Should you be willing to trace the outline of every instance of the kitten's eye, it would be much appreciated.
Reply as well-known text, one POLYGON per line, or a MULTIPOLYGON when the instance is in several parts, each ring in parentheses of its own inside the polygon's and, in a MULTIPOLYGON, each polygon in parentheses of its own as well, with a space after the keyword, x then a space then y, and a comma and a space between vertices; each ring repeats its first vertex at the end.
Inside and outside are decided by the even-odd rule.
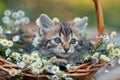
POLYGON ((74 38, 72 38, 70 42, 70 44, 75 44, 76 43, 76 39, 74 38))
POLYGON ((61 39, 59 38, 54 38, 54 41, 57 43, 61 43, 61 39))

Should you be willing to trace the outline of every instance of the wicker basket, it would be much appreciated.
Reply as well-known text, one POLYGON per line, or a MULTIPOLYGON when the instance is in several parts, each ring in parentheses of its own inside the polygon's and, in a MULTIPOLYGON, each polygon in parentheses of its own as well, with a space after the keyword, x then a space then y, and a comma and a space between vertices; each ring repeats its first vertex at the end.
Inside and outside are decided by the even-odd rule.
MULTIPOLYGON (((40 78, 42 80, 47 80, 47 76, 46 78, 47 75, 51 76, 53 74, 49 73, 44 73, 43 75, 37 76, 33 75, 30 69, 26 69, 25 71, 25 69, 21 69, 23 71, 15 77, 11 77, 8 73, 11 68, 20 69, 16 64, 14 64, 10 62, 8 62, 8 61, 1 58, 0 59, 0 80, 9 80, 14 79, 12 80, 17 80, 18 77, 22 79, 23 80, 28 80, 26 79, 33 80, 37 78, 40 78)), ((93 80, 93 78, 98 69, 99 69, 106 64, 102 63, 99 63, 95 64, 88 62, 90 63, 86 63, 76 66, 75 65, 75 70, 73 71, 68 71, 66 72, 68 76, 74 77, 72 78, 75 80, 93 80)), ((96 10, 97 15, 98 27, 98 35, 99 35, 103 34, 104 30, 104 23, 103 19, 102 10, 100 5, 99 0, 93 0, 96 10)), ((96 43, 99 41, 96 37, 95 40, 96 43)))
MULTIPOLYGON (((90 63, 86 63, 76 66, 75 65, 75 70, 74 71, 70 71, 70 70, 66 72, 68 76, 70 76, 74 78, 74 80, 93 80, 91 79, 95 76, 94 75, 98 69, 102 67, 103 65, 104 67, 104 63, 95 64, 88 62, 90 63)), ((12 79, 11 75, 10 77, 8 73, 11 68, 14 68, 19 70, 20 68, 16 65, 10 62, 8 62, 8 61, 1 58, 0 57, 0 80, 3 79, 1 80, 5 80, 8 79, 6 80, 11 79, 12 79)), ((30 78, 28 79, 32 78, 36 79, 37 78, 42 78, 42 80, 46 80, 48 78, 46 76, 48 75, 49 76, 53 74, 49 73, 43 73, 43 75, 37 76, 33 75, 30 69, 26 69, 25 71, 25 69, 21 69, 22 71, 20 75, 19 73, 16 77, 12 78, 15 79, 19 77, 20 78, 21 77, 25 77, 22 79, 30 78)))

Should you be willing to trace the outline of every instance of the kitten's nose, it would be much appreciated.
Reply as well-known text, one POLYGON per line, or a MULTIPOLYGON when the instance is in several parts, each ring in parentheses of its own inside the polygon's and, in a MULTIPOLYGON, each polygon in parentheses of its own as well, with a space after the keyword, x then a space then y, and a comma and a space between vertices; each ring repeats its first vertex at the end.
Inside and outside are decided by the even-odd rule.
POLYGON ((65 52, 68 52, 69 48, 64 48, 65 52))

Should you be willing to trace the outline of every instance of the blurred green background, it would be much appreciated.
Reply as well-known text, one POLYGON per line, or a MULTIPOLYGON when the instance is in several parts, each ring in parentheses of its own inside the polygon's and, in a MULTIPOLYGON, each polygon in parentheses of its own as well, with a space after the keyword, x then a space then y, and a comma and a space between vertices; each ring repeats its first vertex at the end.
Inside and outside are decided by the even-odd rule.
MULTIPOLYGON (((92 1, 93 0, 0 0, 0 19, 1 19, 3 15, 3 11, 7 9, 14 10, 16 11, 17 10, 21 9, 25 11, 27 16, 30 17, 31 21, 34 22, 35 22, 36 18, 42 13, 45 13, 51 17, 51 18, 56 17, 60 18, 60 20, 64 21, 68 21, 73 19, 75 17, 80 17, 87 16, 89 17, 89 21, 88 26, 91 27, 96 26, 97 22, 96 21, 96 15, 94 5, 92 1)), ((105 27, 110 28, 114 28, 112 29, 116 30, 120 29, 120 0, 100 0, 103 10, 104 13, 105 27)), ((0 20, 0 24, 1 22, 3 20, 0 20)))

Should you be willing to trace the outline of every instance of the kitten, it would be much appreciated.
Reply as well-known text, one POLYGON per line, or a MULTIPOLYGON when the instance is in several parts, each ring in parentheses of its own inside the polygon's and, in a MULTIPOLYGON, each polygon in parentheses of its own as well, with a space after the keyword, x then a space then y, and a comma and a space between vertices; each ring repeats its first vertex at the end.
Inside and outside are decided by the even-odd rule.
POLYGON ((41 14, 37 21, 38 21, 39 28, 38 33, 39 31, 39 42, 40 46, 39 47, 40 51, 44 54, 42 55, 49 56, 55 56, 62 59, 66 59, 68 62, 73 63, 80 59, 85 53, 88 53, 85 51, 88 51, 89 46, 86 41, 82 36, 83 33, 86 26, 87 26, 87 22, 88 18, 87 17, 83 17, 80 21, 65 22, 61 22, 55 23, 45 14, 41 14))

